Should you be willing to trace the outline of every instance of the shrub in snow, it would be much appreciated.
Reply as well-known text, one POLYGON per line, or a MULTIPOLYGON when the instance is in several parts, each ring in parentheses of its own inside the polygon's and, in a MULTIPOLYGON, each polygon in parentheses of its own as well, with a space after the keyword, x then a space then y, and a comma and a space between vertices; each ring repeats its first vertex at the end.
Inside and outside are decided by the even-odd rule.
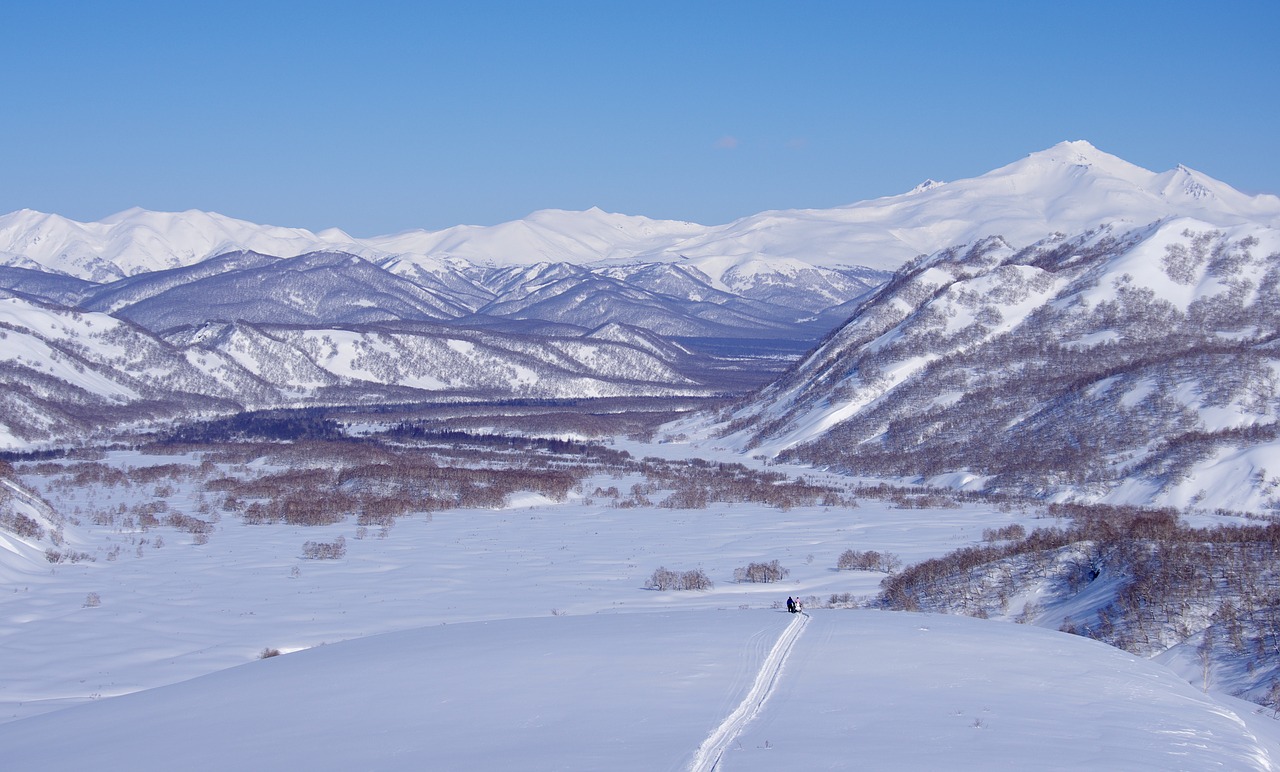
POLYGON ((751 563, 744 568, 735 568, 734 577, 736 582, 769 583, 779 581, 789 575, 789 570, 781 566, 776 559, 767 563, 751 563))
POLYGON ((44 530, 36 520, 21 513, 13 512, 0 512, 0 528, 22 537, 40 540, 44 534, 44 530))
POLYGON ((1275 676, 1274 662, 1280 647, 1280 523, 1222 525, 1207 530, 1183 526, 1176 511, 1093 505, 1050 505, 1048 513, 1071 518, 1070 527, 1038 529, 1019 540, 968 546, 938 558, 923 561, 885 579, 877 604, 888 608, 996 616, 1010 614, 1009 603, 1032 587, 1045 588, 1044 609, 1028 604, 1014 620, 1058 625, 1061 631, 1087 636, 1145 657, 1181 644, 1199 662, 1197 685, 1210 688, 1215 673, 1231 673, 1236 694, 1261 701, 1275 676), (1099 581, 1091 607, 1071 607, 1072 615, 1061 617, 1061 604, 1099 581))
POLYGON ((1274 718, 1280 718, 1280 680, 1274 680, 1271 684, 1270 688, 1265 699, 1264 705, 1272 710, 1274 718))
POLYGON ((318 560, 325 559, 340 559, 345 557, 346 545, 344 537, 339 536, 334 542, 327 542, 307 541, 303 547, 303 558, 318 560))
POLYGON ((195 535, 206 535, 214 530, 212 524, 194 517, 175 512, 170 514, 162 521, 164 524, 185 532, 195 535))
POLYGON ((837 570, 856 570, 877 571, 892 573, 901 567, 902 561, 895 553, 881 553, 875 550, 859 551, 850 549, 845 551, 838 557, 837 564, 837 570))
POLYGON ((1019 524, 1013 524, 999 528, 992 528, 984 529, 983 534, 983 540, 988 542, 1012 540, 1019 540, 1025 538, 1026 534, 1025 528, 1019 524))
POLYGON ((680 572, 670 570, 663 567, 658 567, 646 582, 645 589, 655 589, 660 591, 673 590, 706 590, 714 588, 714 584, 701 569, 697 569, 680 572))
POLYGON ((71 550, 63 552, 52 548, 47 548, 44 553, 47 561, 54 564, 66 562, 76 563, 83 562, 94 562, 96 559, 88 553, 71 550))

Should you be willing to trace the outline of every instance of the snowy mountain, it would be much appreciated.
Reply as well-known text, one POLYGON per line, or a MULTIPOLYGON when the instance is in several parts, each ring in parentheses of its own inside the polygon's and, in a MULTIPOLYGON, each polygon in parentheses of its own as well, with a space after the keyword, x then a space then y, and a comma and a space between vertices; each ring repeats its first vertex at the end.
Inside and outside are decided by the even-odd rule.
POLYGON ((292 258, 270 258, 256 253, 227 253, 189 267, 140 274, 105 286, 82 304, 86 309, 106 311, 131 320, 157 332, 211 321, 236 321, 285 324, 360 323, 393 320, 446 320, 467 314, 470 309, 354 255, 339 253, 310 253, 292 258))
POLYGON ((458 260, 483 267, 550 262, 585 264, 608 260, 634 260, 643 256, 660 253, 671 245, 705 231, 705 226, 687 222, 654 220, 643 217, 609 213, 594 208, 584 211, 544 210, 533 213, 524 219, 491 226, 457 226, 436 232, 413 231, 363 240, 363 244, 385 254, 426 256, 438 259, 458 260))
POLYGON ((1247 196, 1185 167, 1155 174, 1073 141, 980 176, 835 209, 768 212, 716 227, 604 213, 545 210, 513 223, 370 238, 249 224, 214 214, 127 211, 93 224, 27 211, 0 217, 0 451, 0 514, 1 745, 6 769, 259 769, 991 769, 1275 769, 1280 756, 1275 527, 1256 523, 1280 509, 1280 200, 1247 196), (674 423, 654 442, 627 436, 639 396, 655 415, 728 393, 741 396, 722 411, 674 423), (1074 502, 1055 506, 860 486, 863 475, 1074 502), (701 590, 661 591, 645 581, 670 566, 709 577, 701 590), (603 446, 516 436, 608 427, 603 446), (902 571, 842 566, 849 548, 901 561, 902 571), (1180 506, 1181 515, 1088 507, 1081 500, 1180 506), (244 410, 353 406, 345 428, 316 410, 240 415, 244 410), (778 582, 743 581, 744 564, 785 563, 778 582), (1054 537, 1054 519, 1073 509, 1098 511, 1054 537), (267 430, 307 425, 334 426, 330 439, 267 430), (966 613, 986 619, 870 610, 871 605, 966 613), (619 397, 572 414, 559 401, 619 397), (804 597, 809 615, 782 613, 785 596, 804 597), (120 430, 175 429, 153 443, 120 430), (1156 534, 1162 517, 1178 525, 1178 540, 1156 534))
POLYGON ((318 237, 306 230, 257 225, 212 213, 193 211, 178 213, 152 212, 134 208, 91 223, 79 223, 56 215, 23 210, 0 217, 0 252, 6 264, 15 264, 24 258, 49 270, 100 283, 145 272, 190 265, 226 252, 246 250, 281 256, 292 256, 316 249, 318 237))
POLYGON ((704 359, 638 330, 615 328, 537 336, 422 324, 324 326, 213 322, 179 328, 162 337, 127 320, 104 313, 56 307, 16 296, 0 298, 0 449, 80 439, 115 428, 167 421, 196 414, 319 404, 361 404, 458 399, 566 398, 709 394, 708 382, 724 382, 704 359))
POLYGON ((1280 230, 1250 223, 1222 228, 1184 217, 1125 231, 1110 226, 1069 238, 1055 237, 1021 250, 994 236, 912 262, 860 306, 852 318, 785 376, 701 430, 737 447, 867 474, 925 478, 939 483, 1041 496, 1074 497, 1114 502, 1252 510, 1275 510, 1276 478, 1264 471, 1280 463, 1276 428, 1280 410, 1280 361, 1274 344, 1280 328, 1280 230))
POLYGON ((1274 227, 1280 224, 1280 198, 1273 195, 1248 196, 1208 176, 1181 166, 1164 173, 1149 172, 1081 141, 1063 143, 978 177, 946 183, 930 181, 907 193, 825 210, 790 210, 766 212, 708 230, 666 250, 666 254, 678 254, 711 275, 720 275, 713 266, 762 258, 773 261, 786 257, 825 267, 863 266, 892 272, 908 259, 997 234, 1016 247, 1026 246, 1056 232, 1077 233, 1111 223, 1120 228, 1137 226, 1173 216, 1191 216, 1222 227, 1254 221, 1274 227))
MULTIPOLYGON (((236 376, 189 375, 156 382, 182 384, 178 393, 147 392, 147 399, 174 405, 235 397, 236 405, 275 405, 349 398, 398 400, 424 389, 436 395, 484 392, 518 397, 564 394, 571 383, 585 394, 738 393, 761 384, 855 313, 866 317, 865 296, 910 260, 969 244, 999 244, 1009 252, 1125 233, 1190 217, 1199 231, 1280 226, 1280 197, 1248 196, 1187 168, 1151 173, 1081 142, 1066 142, 974 179, 921 185, 909 193, 830 209, 768 212, 715 227, 606 213, 545 210, 513 223, 358 239, 335 229, 318 232, 258 225, 204 212, 164 213, 130 210, 91 224, 25 210, 0 217, 0 293, 38 317, 64 308, 129 321, 128 334, 149 337, 142 346, 236 376), (452 340, 485 352, 484 367, 469 376, 452 340), (599 329, 636 330, 663 342, 600 339, 599 329), (350 352, 317 341, 340 339, 357 347, 350 352)), ((756 427, 756 440, 779 448, 803 445, 855 411, 842 397, 791 440, 780 439, 805 421, 800 416, 824 385, 800 383, 817 372, 808 364, 770 392, 797 397, 769 408, 778 428, 756 427)), ((27 402, 22 436, 35 437, 32 427, 84 424, 54 415, 70 408, 51 395, 83 392, 74 379, 61 389, 40 370, 48 402, 27 402)), ((87 347, 81 367, 104 374, 90 338, 77 341, 43 341, 56 348, 87 347)), ((37 369, 10 363, 13 403, 37 369)), ((117 371, 106 379, 122 385, 136 374, 117 371)), ((913 295, 896 301, 914 309, 922 301, 913 295)))
POLYGON ((67 310, 12 297, 0 299, 0 447, 22 446, 27 442, 84 435, 99 428, 157 419, 169 419, 176 415, 203 410, 227 410, 262 398, 263 388, 248 375, 216 355, 190 357, 132 324, 108 315, 67 310))
POLYGON ((544 210, 517 221, 491 226, 458 226, 435 232, 418 230, 360 240, 334 228, 320 232, 260 225, 204 212, 162 213, 131 209, 95 223, 79 223, 54 215, 24 210, 0 217, 0 264, 31 266, 99 282, 139 273, 187 265, 230 251, 251 251, 288 258, 315 251, 346 252, 377 262, 395 259, 398 273, 417 269, 437 273, 458 262, 483 267, 540 263, 687 262, 719 284, 741 291, 744 277, 795 272, 799 265, 893 271, 907 259, 986 236, 1000 235, 1015 246, 1025 246, 1055 232, 1076 233, 1110 223, 1120 227, 1141 225, 1172 216, 1191 216, 1222 227, 1252 221, 1274 227, 1280 224, 1280 199, 1273 195, 1246 196, 1221 182, 1182 166, 1160 174, 1142 169, 1081 141, 1065 142, 978 177, 946 183, 932 181, 904 194, 823 210, 769 211, 717 227, 608 213, 595 209, 579 212, 544 210))

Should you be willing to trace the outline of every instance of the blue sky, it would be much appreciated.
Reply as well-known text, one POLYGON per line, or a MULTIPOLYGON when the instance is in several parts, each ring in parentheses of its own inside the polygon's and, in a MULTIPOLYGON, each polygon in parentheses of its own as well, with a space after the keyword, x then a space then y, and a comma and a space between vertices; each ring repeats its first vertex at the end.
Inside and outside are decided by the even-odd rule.
POLYGON ((1249 192, 1280 192, 1279 2, 1221 2, 919 2, 750 2, 298 2, 47 2, 5 8, 5 114, 0 120, 0 213, 26 207, 90 221, 132 206, 168 211, 202 209, 263 223, 319 229, 336 225, 358 236, 517 219, 539 208, 588 208, 717 224, 768 209, 834 206, 906 191, 922 180, 971 177, 1067 139, 1081 139, 1157 172, 1183 163, 1249 192))

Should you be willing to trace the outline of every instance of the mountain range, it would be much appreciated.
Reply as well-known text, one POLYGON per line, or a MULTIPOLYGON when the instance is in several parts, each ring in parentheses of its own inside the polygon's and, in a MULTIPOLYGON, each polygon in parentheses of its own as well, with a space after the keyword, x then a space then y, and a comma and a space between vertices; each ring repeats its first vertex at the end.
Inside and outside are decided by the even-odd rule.
POLYGON ((434 232, 419 230, 362 239, 336 229, 319 231, 258 225, 207 212, 162 213, 131 209, 89 224, 26 209, 0 217, 0 264, 44 270, 97 282, 196 263, 228 252, 249 251, 285 258, 323 250, 357 255, 402 274, 417 272, 440 273, 459 264, 490 267, 544 263, 680 263, 694 266, 720 290, 741 291, 759 275, 777 276, 814 267, 892 271, 913 257, 996 234, 1017 245, 1028 245, 1054 232, 1077 233, 1109 223, 1116 227, 1139 226, 1171 216, 1191 216, 1221 225, 1254 222, 1274 227, 1280 224, 1280 199, 1273 195, 1249 196, 1184 165, 1162 173, 1148 171, 1097 149, 1085 141, 1064 142, 978 177, 945 183, 929 180, 906 193, 825 210, 772 210, 717 227, 609 213, 594 208, 583 212, 543 210, 517 221, 491 226, 458 226, 434 232))
POLYGON ((206 411, 433 400, 740 395, 737 405, 676 427, 677 434, 857 472, 1040 495, 1247 508, 1280 507, 1268 469, 1276 416, 1280 197, 1247 194, 1184 166, 1156 174, 1078 141, 1065 142, 970 180, 925 183, 903 194, 826 210, 773 210, 718 227, 591 211, 541 211, 515 222, 368 238, 259 225, 204 212, 164 213, 130 210, 91 224, 25 210, 0 217, 0 444, 17 447, 206 411))

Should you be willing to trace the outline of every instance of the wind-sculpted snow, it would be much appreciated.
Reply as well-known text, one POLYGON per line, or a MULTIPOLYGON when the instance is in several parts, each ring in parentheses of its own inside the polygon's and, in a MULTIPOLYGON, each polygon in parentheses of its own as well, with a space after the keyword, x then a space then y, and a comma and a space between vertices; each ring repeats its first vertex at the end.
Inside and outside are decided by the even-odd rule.
POLYGON ((909 265, 865 303, 849 322, 797 367, 712 430, 736 444, 865 473, 946 479, 966 485, 1041 495, 1068 494, 1112 501, 1265 510, 1275 507, 1275 480, 1265 470, 1280 463, 1276 424, 1280 408, 1280 365, 1272 342, 1280 330, 1280 231, 1258 226, 1215 227, 1183 218, 1127 232, 1104 230, 1015 251, 1000 240, 985 240, 966 250, 948 250, 909 265))

